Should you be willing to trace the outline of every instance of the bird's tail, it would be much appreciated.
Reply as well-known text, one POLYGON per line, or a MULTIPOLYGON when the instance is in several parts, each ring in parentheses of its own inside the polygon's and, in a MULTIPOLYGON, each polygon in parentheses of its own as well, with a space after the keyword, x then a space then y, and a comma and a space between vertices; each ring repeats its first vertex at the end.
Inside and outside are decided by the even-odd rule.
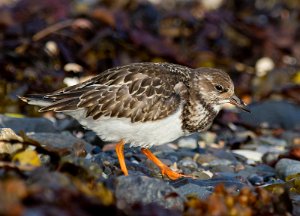
POLYGON ((51 105, 53 103, 53 99, 48 98, 43 95, 35 94, 31 94, 33 95, 19 96, 19 97, 21 100, 31 105, 35 105, 39 106, 44 107, 51 105))

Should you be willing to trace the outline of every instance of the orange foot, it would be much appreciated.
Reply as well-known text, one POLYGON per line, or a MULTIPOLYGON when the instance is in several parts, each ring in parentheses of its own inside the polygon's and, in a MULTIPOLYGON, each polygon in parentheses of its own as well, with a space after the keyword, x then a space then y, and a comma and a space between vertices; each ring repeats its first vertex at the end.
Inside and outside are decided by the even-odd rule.
POLYGON ((142 148, 141 150, 143 154, 145 154, 147 158, 148 158, 152 161, 158 166, 161 171, 162 175, 166 175, 169 179, 174 180, 184 177, 191 177, 193 176, 184 175, 179 173, 172 170, 155 156, 149 149, 142 148))
POLYGON ((121 169, 126 177, 128 175, 128 171, 125 163, 124 152, 124 148, 125 142, 124 140, 121 140, 116 144, 116 148, 115 148, 117 155, 120 165, 121 169))

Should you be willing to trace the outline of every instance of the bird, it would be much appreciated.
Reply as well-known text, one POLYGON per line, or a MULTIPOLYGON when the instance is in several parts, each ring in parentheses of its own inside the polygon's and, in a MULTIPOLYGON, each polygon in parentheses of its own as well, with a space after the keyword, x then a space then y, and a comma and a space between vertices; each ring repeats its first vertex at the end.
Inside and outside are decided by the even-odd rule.
POLYGON ((176 64, 166 63, 141 62, 110 68, 84 82, 58 90, 48 94, 41 94, 21 96, 20 99, 32 105, 40 106, 40 112, 50 111, 61 112, 74 118, 84 127, 92 130, 104 141, 117 143, 115 149, 123 175, 128 175, 128 170, 125 163, 124 154, 124 145, 129 144, 134 147, 140 147, 143 154, 158 166, 162 174, 173 180, 189 176, 172 170, 154 155, 151 151, 151 147, 171 142, 183 136, 208 130, 224 104, 229 103, 245 111, 249 111, 243 101, 235 95, 233 82, 228 74, 221 69, 200 67, 195 69, 176 64))

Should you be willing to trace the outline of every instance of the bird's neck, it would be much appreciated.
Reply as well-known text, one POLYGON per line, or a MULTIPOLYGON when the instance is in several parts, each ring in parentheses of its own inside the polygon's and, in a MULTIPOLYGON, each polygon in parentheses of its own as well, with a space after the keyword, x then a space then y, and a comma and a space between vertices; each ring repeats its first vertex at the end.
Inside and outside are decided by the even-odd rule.
POLYGON ((183 124, 182 125, 183 130, 190 133, 203 131, 208 129, 211 125, 214 119, 218 113, 220 109, 220 107, 210 102, 205 100, 202 97, 198 96, 195 98, 189 98, 184 105, 183 109, 182 120, 183 124))

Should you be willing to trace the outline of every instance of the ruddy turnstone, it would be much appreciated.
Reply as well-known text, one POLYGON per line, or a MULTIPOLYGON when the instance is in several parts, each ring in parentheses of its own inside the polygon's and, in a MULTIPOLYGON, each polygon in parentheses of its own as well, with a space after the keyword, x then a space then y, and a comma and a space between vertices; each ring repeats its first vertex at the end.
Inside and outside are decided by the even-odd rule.
POLYGON ((47 111, 62 112, 78 120, 83 126, 95 131, 102 140, 112 142, 117 142, 116 151, 120 164, 121 169, 125 175, 128 175, 123 152, 125 142, 140 148, 142 152, 159 167, 163 175, 167 175, 171 179, 176 179, 185 176, 174 171, 160 161, 149 149, 152 145, 159 145, 170 142, 180 137, 196 132, 207 130, 220 110, 223 104, 230 103, 246 111, 245 105, 234 93, 234 85, 228 74, 221 70, 210 68, 201 68, 193 69, 179 65, 167 63, 136 63, 110 69, 82 83, 62 89, 46 95, 33 95, 20 98, 30 104, 42 106, 41 111, 47 111))

